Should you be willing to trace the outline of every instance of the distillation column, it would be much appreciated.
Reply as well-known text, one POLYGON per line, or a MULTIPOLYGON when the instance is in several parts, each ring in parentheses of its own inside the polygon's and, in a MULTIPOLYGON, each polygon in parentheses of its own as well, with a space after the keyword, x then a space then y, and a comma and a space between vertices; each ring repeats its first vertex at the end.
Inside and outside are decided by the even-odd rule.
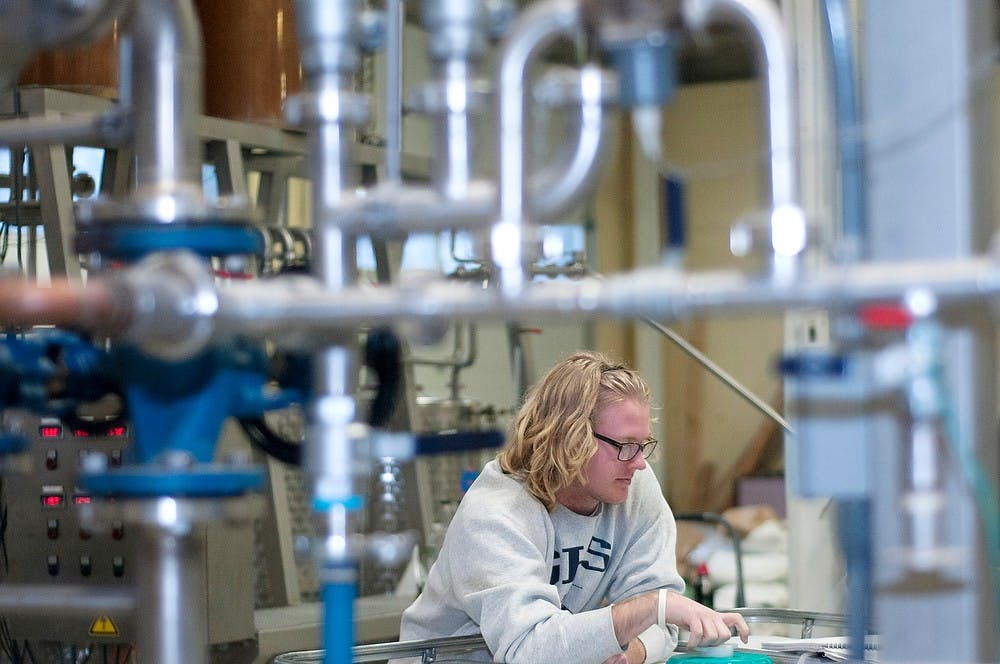
MULTIPOLYGON (((864 114, 862 141, 866 148, 870 258, 880 261, 958 258, 985 253, 994 227, 992 195, 995 179, 992 124, 995 57, 993 4, 979 1, 881 0, 864 4, 862 55, 864 114)), ((968 489, 958 478, 954 463, 946 462, 946 511, 940 527, 940 555, 940 575, 914 574, 914 564, 899 552, 907 548, 906 529, 899 499, 905 484, 901 461, 907 453, 902 443, 911 437, 901 419, 887 413, 873 423, 875 506, 873 535, 877 595, 874 608, 876 624, 882 635, 882 662, 953 662, 992 661, 997 639, 991 576, 985 562, 976 509, 968 489)), ((967 307, 941 321, 948 329, 943 353, 948 372, 949 397, 960 434, 957 442, 982 460, 988 477, 997 477, 997 441, 995 328, 983 307, 967 307)))

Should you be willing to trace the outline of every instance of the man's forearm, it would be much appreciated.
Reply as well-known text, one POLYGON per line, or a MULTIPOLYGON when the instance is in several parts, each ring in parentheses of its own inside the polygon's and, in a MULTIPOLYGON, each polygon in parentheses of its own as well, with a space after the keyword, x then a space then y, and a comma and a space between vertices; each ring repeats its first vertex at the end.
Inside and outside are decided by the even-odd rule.
POLYGON ((612 619, 617 640, 623 647, 631 642, 642 632, 656 623, 658 591, 650 591, 612 605, 612 619))

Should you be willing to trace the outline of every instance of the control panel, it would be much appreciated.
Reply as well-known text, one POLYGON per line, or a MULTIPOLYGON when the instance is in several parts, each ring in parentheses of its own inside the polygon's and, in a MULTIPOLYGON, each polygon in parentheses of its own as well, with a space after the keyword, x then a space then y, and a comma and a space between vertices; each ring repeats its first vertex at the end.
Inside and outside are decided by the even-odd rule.
MULTIPOLYGON (((135 573, 132 541, 124 523, 112 523, 96 531, 85 526, 80 519, 80 507, 91 502, 92 497, 78 486, 77 478, 87 455, 104 455, 110 468, 120 466, 128 455, 132 442, 130 425, 122 420, 67 422, 57 419, 18 414, 16 427, 30 439, 30 463, 24 472, 9 471, 4 477, 2 516, 5 558, 2 562, 5 582, 41 586, 72 585, 99 588, 129 588, 135 573)), ((39 617, 3 616, 14 639, 56 640, 74 643, 110 643, 129 642, 135 636, 132 616, 97 613, 87 618, 60 619, 57 615, 39 617)))
MULTIPOLYGON (((36 591, 67 586, 92 588, 96 598, 102 590, 130 590, 143 581, 137 532, 126 523, 102 523, 100 528, 89 530, 81 520, 81 507, 94 499, 76 481, 88 455, 104 455, 110 470, 131 462, 134 446, 132 425, 124 418, 97 418, 73 421, 45 418, 17 411, 7 411, 1 414, 8 428, 18 430, 29 438, 28 462, 3 473, 3 502, 0 511, 0 566, 5 584, 30 584, 36 591)), ((207 627, 210 644, 232 654, 254 639, 254 536, 252 524, 213 523, 202 529, 208 609, 207 627)), ((137 619, 132 612, 109 613, 98 610, 81 618, 80 612, 52 610, 46 614, 9 612, 0 616, 0 641, 5 634, 15 641, 45 642, 99 647, 135 643, 137 619)))

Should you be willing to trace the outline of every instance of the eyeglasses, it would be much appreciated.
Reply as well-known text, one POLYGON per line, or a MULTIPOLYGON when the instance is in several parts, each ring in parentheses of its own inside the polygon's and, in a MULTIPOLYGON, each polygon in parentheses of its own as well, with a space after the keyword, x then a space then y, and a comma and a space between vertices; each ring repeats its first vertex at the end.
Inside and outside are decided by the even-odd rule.
POLYGON ((625 462, 633 460, 641 451, 643 458, 648 458, 656 448, 658 440, 651 438, 642 443, 631 442, 629 443, 621 443, 611 438, 595 432, 594 436, 598 439, 611 445, 618 449, 618 460, 625 462))

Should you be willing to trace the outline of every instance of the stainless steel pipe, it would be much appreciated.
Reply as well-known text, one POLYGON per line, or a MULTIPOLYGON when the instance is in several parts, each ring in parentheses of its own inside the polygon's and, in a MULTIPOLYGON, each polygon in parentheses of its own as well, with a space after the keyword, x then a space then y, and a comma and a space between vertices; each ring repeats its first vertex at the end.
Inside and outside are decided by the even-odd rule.
POLYGON ((138 192, 149 191, 154 194, 171 194, 193 188, 201 192, 201 150, 195 123, 203 108, 203 72, 204 62, 201 33, 192 0, 143 0, 133 3, 127 18, 125 32, 121 47, 123 64, 121 90, 122 104, 130 109, 135 119, 134 150, 138 160, 136 179, 138 192))
POLYGON ((104 612, 115 613, 132 613, 136 607, 136 597, 132 590, 124 591, 118 588, 83 585, 55 586, 51 584, 15 584, 5 583, 0 588, 0 611, 7 613, 16 611, 18 615, 51 615, 53 611, 57 611, 62 615, 72 614, 82 618, 93 619, 94 615, 104 612))
POLYGON ((806 247, 807 233, 805 216, 799 205, 797 139, 797 116, 794 95, 795 74, 791 45, 778 10, 769 0, 687 0, 684 4, 685 20, 695 27, 703 27, 715 16, 731 17, 751 28, 759 40, 764 62, 769 153, 771 210, 769 215, 773 273, 781 281, 791 281, 797 274, 801 256, 806 247))
POLYGON ((538 223, 558 220, 583 202, 583 197, 595 187, 605 161, 610 131, 606 119, 607 112, 604 107, 608 100, 617 96, 617 91, 613 89, 602 70, 597 65, 587 64, 578 72, 573 72, 570 84, 577 88, 579 99, 579 118, 573 121, 576 125, 570 157, 565 161, 560 160, 528 178, 527 205, 529 218, 538 223))
POLYGON ((573 0, 547 0, 530 6, 521 16, 512 29, 503 49, 498 80, 499 104, 499 218, 491 233, 492 257, 500 272, 500 290, 506 297, 516 297, 524 289, 526 281, 524 247, 529 226, 526 220, 525 190, 526 186, 525 134, 525 85, 529 67, 542 51, 561 36, 573 36, 582 29, 579 3, 573 0))
POLYGON ((535 317, 545 318, 646 317, 664 321, 717 314, 753 314, 797 308, 824 307, 855 307, 871 302, 898 302, 910 294, 923 291, 936 297, 942 307, 973 304, 993 304, 1000 291, 1000 267, 992 257, 960 260, 897 262, 859 264, 847 270, 827 269, 808 273, 793 283, 777 289, 771 280, 725 271, 681 275, 670 269, 658 268, 571 282, 556 281, 533 284, 515 301, 471 284, 441 281, 412 288, 353 288, 334 293, 324 290, 318 283, 301 278, 277 279, 265 284, 232 284, 220 294, 215 333, 222 336, 233 334, 270 335, 292 330, 328 330, 397 323, 436 323, 456 318, 502 320, 535 317))
POLYGON ((68 144, 73 145, 95 143, 102 145, 119 145, 128 140, 131 135, 131 117, 119 109, 114 109, 101 114, 87 117, 71 117, 55 119, 47 117, 35 118, 23 118, 0 121, 0 145, 28 145, 37 146, 49 144, 68 144))
POLYGON ((474 147, 474 135, 472 116, 476 102, 475 80, 476 66, 485 55, 487 43, 487 8, 484 0, 430 0, 422 4, 423 23, 428 35, 428 51, 434 70, 434 82, 429 89, 431 98, 429 112, 434 119, 435 129, 435 157, 432 162, 434 187, 446 200, 460 200, 466 197, 468 189, 473 181, 474 147))
MULTIPOLYGON (((371 288, 358 285, 330 291, 319 279, 301 276, 280 277, 264 282, 231 282, 207 295, 204 281, 168 264, 173 260, 184 261, 186 271, 198 263, 177 254, 160 256, 108 278, 92 278, 80 295, 71 294, 73 307, 95 307, 74 318, 88 329, 102 330, 108 327, 96 314, 100 311, 128 312, 137 298, 163 318, 161 323, 174 331, 186 329, 197 339, 226 338, 236 335, 310 340, 315 343, 365 327, 387 324, 434 325, 451 319, 506 320, 526 317, 551 318, 642 317, 664 321, 723 314, 754 314, 798 308, 825 307, 847 309, 877 302, 900 302, 916 293, 935 297, 943 311, 955 306, 981 305, 994 316, 1000 313, 1000 264, 991 256, 949 260, 863 263, 845 269, 827 268, 812 270, 793 283, 777 288, 772 280, 729 270, 686 274, 667 268, 654 268, 575 281, 550 281, 531 284, 516 301, 473 284, 442 279, 421 285, 371 288), (148 288, 148 284, 163 281, 163 288, 148 288), (198 308, 196 301, 211 302, 211 306, 198 308)), ((134 325, 147 329, 149 324, 121 317, 113 335, 131 337, 134 325)), ((191 344, 192 339, 163 338, 157 343, 191 344)), ((332 360, 338 374, 347 369, 342 357, 332 360)), ((61 310, 42 310, 56 321, 63 321, 61 310)), ((50 322, 42 312, 31 320, 35 325, 50 322)), ((209 266, 200 266, 210 280, 209 266)), ((70 288, 57 280, 56 286, 70 288)))
MULTIPOLYGON (((138 607, 141 614, 138 624, 138 646, 144 657, 161 664, 201 664, 208 661, 208 615, 203 542, 197 530, 173 531, 165 524, 137 524, 132 528, 136 534, 142 567, 137 587, 138 607)), ((168 506, 172 498, 161 498, 161 505, 168 506)))

